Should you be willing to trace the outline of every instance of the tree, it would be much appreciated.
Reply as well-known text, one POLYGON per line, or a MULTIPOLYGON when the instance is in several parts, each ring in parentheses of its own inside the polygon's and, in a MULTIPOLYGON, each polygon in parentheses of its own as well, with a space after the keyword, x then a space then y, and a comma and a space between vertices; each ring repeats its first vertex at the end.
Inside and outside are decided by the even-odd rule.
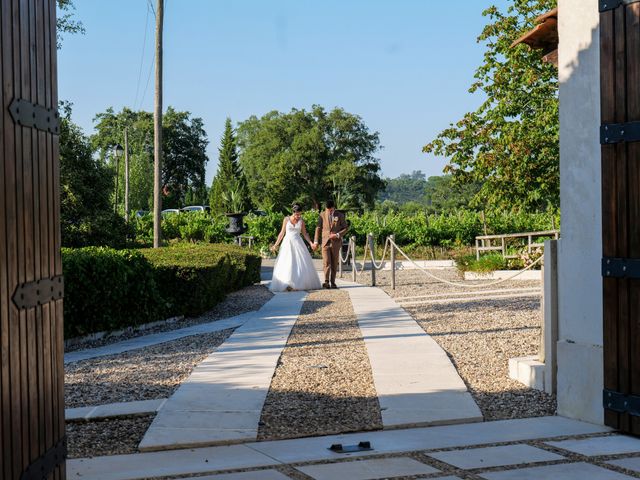
POLYGON ((62 34, 65 33, 74 34, 78 33, 85 34, 85 29, 82 22, 73 19, 73 13, 71 13, 75 8, 72 0, 57 0, 57 5, 59 12, 56 21, 56 32, 57 48, 60 49, 62 45, 62 34))
POLYGON ((94 159, 92 146, 80 128, 71 121, 71 105, 64 102, 61 106, 63 112, 60 124, 60 168, 62 245, 67 246, 107 245, 117 247, 123 246, 126 241, 127 228, 122 217, 114 213, 111 197, 114 181, 113 171, 100 160, 94 159))
POLYGON ((504 14, 493 5, 482 13, 491 20, 477 40, 488 44, 483 63, 477 70, 470 92, 483 92, 487 98, 476 111, 465 114, 462 119, 439 134, 436 139, 424 147, 424 151, 448 157, 450 162, 444 171, 453 175, 454 184, 480 183, 482 187, 474 199, 475 204, 489 203, 499 207, 517 207, 527 210, 537 210, 559 205, 559 131, 557 70, 554 66, 542 62, 542 54, 522 44, 512 48, 513 41, 533 27, 536 16, 556 6, 556 0, 514 0, 504 14))
POLYGON ((238 155, 235 135, 232 125, 231 118, 226 118, 225 127, 219 150, 219 157, 217 173, 213 180, 210 195, 210 205, 213 212, 220 213, 237 213, 247 211, 250 207, 248 200, 248 190, 246 180, 238 162, 238 155), (239 206, 234 206, 230 205, 231 195, 238 198, 239 206))
POLYGON ((383 202, 388 200, 400 205, 410 201, 414 201, 419 203, 426 204, 425 194, 425 190, 427 183, 426 176, 421 170, 414 171, 410 174, 402 174, 396 178, 387 178, 385 190, 379 194, 379 200, 383 202))
MULTIPOLYGON (((189 194, 189 201, 198 198, 202 204, 206 198, 204 178, 207 159, 206 148, 208 142, 202 119, 192 118, 190 112, 179 112, 169 107, 163 118, 163 151, 162 186, 166 195, 163 202, 167 208, 183 207, 189 194)), ((124 127, 128 128, 130 155, 130 209, 135 210, 150 210, 153 205, 153 113, 142 111, 135 112, 125 107, 121 112, 117 113, 111 108, 102 113, 97 114, 94 120, 96 124, 96 133, 92 138, 92 144, 102 161, 115 167, 112 151, 116 144, 123 144, 124 127)), ((118 181, 119 185, 124 185, 124 181, 118 181)), ((120 175, 125 175, 122 169, 120 175)), ((118 196, 122 198, 122 191, 118 196)))
POLYGON ((310 111, 293 109, 288 113, 273 111, 260 118, 253 116, 239 124, 237 134, 240 163, 246 175, 252 203, 266 209, 287 210, 294 201, 306 204, 318 209, 325 200, 339 194, 344 198, 349 197, 349 205, 356 209, 373 206, 377 193, 385 185, 379 174, 379 161, 373 156, 379 147, 379 136, 377 132, 370 132, 360 117, 337 108, 328 113, 320 106, 314 105, 310 111))
POLYGON ((424 195, 429 211, 441 213, 469 207, 473 204, 473 200, 480 190, 481 185, 477 183, 456 184, 451 175, 444 175, 442 176, 432 176, 428 178, 425 186, 424 195))

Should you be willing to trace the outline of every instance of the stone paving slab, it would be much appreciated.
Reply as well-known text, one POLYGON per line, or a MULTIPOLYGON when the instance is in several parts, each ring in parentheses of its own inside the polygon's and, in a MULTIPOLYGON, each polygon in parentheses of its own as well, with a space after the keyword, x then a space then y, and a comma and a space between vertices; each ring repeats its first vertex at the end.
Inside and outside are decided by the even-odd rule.
POLYGON ((382 290, 342 281, 340 285, 349 293, 368 352, 375 386, 382 411, 383 429, 392 428, 474 422, 482 421, 482 414, 444 350, 418 325, 416 321, 382 290))
POLYGON ((591 456, 620 454, 640 452, 640 439, 622 435, 615 435, 613 436, 600 437, 578 440, 570 440, 555 442, 547 442, 549 445, 587 456, 591 456))
POLYGON ((277 294, 247 322, 236 330, 219 348, 194 369, 190 376, 167 401, 159 411, 139 446, 140 451, 181 448, 252 441, 256 439, 260 415, 278 360, 306 297, 306 291, 277 294))
POLYGON ((606 462, 613 465, 614 465, 633 471, 640 473, 640 457, 630 457, 632 458, 627 458, 606 462))
POLYGON ((565 457, 528 445, 519 444, 521 445, 511 445, 450 451, 429 453, 428 456, 462 469, 473 469, 541 462, 563 460, 565 457))
POLYGON ((430 474, 440 472, 437 469, 413 459, 404 457, 394 458, 374 459, 297 467, 297 469, 316 480, 371 480, 412 475, 430 474))
POLYGON ((260 471, 246 472, 241 472, 235 473, 214 475, 212 476, 196 477, 196 480, 291 480, 289 477, 275 470, 258 470, 260 471))
POLYGON ((165 452, 154 452, 137 454, 96 457, 87 459, 72 459, 67 461, 67 478, 72 479, 105 480, 135 480, 153 477, 204 473, 213 472, 217 470, 227 470, 277 465, 278 461, 243 445, 234 445, 197 449, 177 450, 165 452))
POLYGON ((478 476, 488 480, 582 480, 586 478, 590 480, 628 480, 634 477, 632 477, 587 463, 569 463, 565 464, 535 467, 488 473, 483 473, 478 476))
POLYGON ((64 358, 64 363, 66 364, 99 357, 119 354, 168 342, 178 340, 185 337, 206 333, 211 333, 241 326, 248 321, 260 316, 260 311, 268 305, 272 298, 259 310, 246 313, 225 319, 207 323, 200 324, 175 330, 153 334, 141 336, 96 348, 81 350, 65 353, 64 358))
POLYGON ((82 407, 67 409, 65 411, 65 419, 69 421, 88 420, 86 421, 115 417, 141 415, 155 413, 164 403, 167 399, 150 400, 126 402, 121 402, 89 407, 82 407))
POLYGON ((536 439, 609 432, 610 428, 555 416, 512 420, 506 420, 467 424, 367 432, 284 440, 261 442, 246 444, 252 448, 284 463, 292 463, 328 460, 350 457, 402 452, 451 448, 507 442, 517 442, 536 439), (338 454, 327 449, 336 442, 345 445, 357 444, 361 441, 371 441, 374 451, 348 454, 338 454))

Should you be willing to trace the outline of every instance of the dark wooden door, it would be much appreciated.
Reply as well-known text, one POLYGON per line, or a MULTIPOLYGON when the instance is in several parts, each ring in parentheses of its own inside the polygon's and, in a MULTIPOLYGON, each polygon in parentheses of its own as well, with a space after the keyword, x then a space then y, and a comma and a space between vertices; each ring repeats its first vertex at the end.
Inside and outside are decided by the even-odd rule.
POLYGON ((2 407, 0 445, 0 478, 21 480, 48 478, 62 480, 65 476, 63 457, 65 448, 62 300, 62 269, 60 253, 58 136, 55 8, 55 0, 0 0, 0 79, 3 110, 0 119, 0 344, 1 351, 0 400, 2 407))
POLYGON ((601 104, 602 125, 600 130, 602 149, 603 306, 604 312, 604 403, 606 424, 633 434, 640 434, 640 0, 600 0, 601 104))

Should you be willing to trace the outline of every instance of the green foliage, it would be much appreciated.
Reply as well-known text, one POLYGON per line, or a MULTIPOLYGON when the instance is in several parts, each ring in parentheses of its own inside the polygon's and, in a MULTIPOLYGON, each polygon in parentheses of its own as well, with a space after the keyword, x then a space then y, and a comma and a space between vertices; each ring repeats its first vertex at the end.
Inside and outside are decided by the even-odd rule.
MULTIPOLYGON (((191 242, 202 241, 209 243, 222 243, 229 242, 234 238, 225 231, 228 224, 227 218, 223 216, 212 216, 205 212, 186 212, 177 214, 171 214, 163 217, 161 222, 162 234, 164 240, 183 240, 191 242)), ((150 213, 134 220, 135 237, 141 244, 150 245, 153 241, 153 215, 150 213)))
POLYGON ((260 260, 258 256, 238 247, 226 245, 200 245, 182 244, 177 246, 157 249, 121 250, 99 247, 62 250, 63 268, 65 279, 65 337, 69 338, 99 331, 109 331, 130 327, 176 315, 199 315, 211 308, 227 293, 260 281, 260 260))
POLYGON ((476 111, 465 114, 462 119, 439 134, 437 138, 424 147, 424 151, 448 157, 450 162, 444 171, 452 174, 456 184, 478 184, 483 186, 474 199, 474 205, 492 205, 505 208, 519 207, 533 211, 559 206, 559 127, 557 70, 555 66, 541 62, 542 53, 523 44, 511 48, 512 42, 532 27, 537 16, 555 7, 557 0, 515 0, 503 14, 495 5, 483 11, 490 21, 477 40, 486 43, 484 62, 476 71, 475 80, 470 89, 471 93, 479 91, 487 98, 476 111))
POLYGON ((122 217, 114 214, 110 196, 113 186, 113 175, 111 170, 101 162, 94 159, 91 145, 78 126, 71 121, 71 105, 67 103, 62 105, 63 114, 60 126, 60 149, 61 219, 62 245, 72 247, 78 247, 92 245, 103 245, 117 247, 124 246, 129 231, 122 217))
POLYGON ((386 186, 384 190, 380 192, 378 199, 382 202, 389 201, 401 205, 410 201, 417 202, 421 204, 426 204, 425 200, 425 190, 427 185, 426 176, 421 170, 414 171, 410 174, 403 174, 396 178, 389 178, 385 179, 386 186))
POLYGON ((117 250, 101 247, 89 247, 78 249, 62 248, 63 271, 65 279, 65 319, 64 326, 66 339, 100 331, 109 331, 137 325, 159 319, 162 313, 162 301, 156 287, 156 281, 149 263, 139 252, 128 250, 117 250))
MULTIPOLYGON (((201 205, 206 198, 205 169, 208 158, 205 151, 208 142, 201 118, 192 118, 190 112, 180 112, 169 107, 163 116, 163 151, 162 172, 163 208, 178 208, 197 199, 201 205)), ((127 108, 118 113, 114 112, 113 108, 108 108, 105 112, 95 115, 96 133, 91 140, 103 163, 108 163, 115 172, 116 162, 112 153, 116 144, 124 145, 124 129, 128 130, 130 174, 130 196, 129 203, 131 210, 151 210, 153 203, 153 144, 154 134, 152 113, 141 111, 135 112, 127 108)), ((117 173, 119 177, 119 199, 124 199, 124 164, 120 160, 120 166, 117 173)))
POLYGON ((232 125, 231 120, 227 118, 219 152, 218 170, 212 184, 210 195, 210 205, 213 212, 220 213, 239 213, 244 212, 250 209, 248 188, 246 180, 238 162, 238 158, 235 134, 232 125))
POLYGON ((481 184, 476 182, 463 184, 456 183, 451 175, 443 175, 441 176, 431 176, 427 181, 425 188, 425 197, 428 207, 428 211, 435 213, 444 213, 453 211, 463 208, 469 208, 473 203, 473 198, 477 195, 481 188, 481 184))
POLYGON ((470 254, 468 255, 462 255, 455 258, 456 265, 459 271, 463 273, 467 271, 483 274, 488 274, 497 270, 501 270, 507 268, 507 261, 503 258, 501 254, 493 254, 481 255, 478 260, 475 254, 470 254))
MULTIPOLYGON (((351 225, 347 236, 355 236, 358 245, 363 245, 369 232, 373 233, 380 242, 389 235, 395 234, 397 243, 404 246, 417 247, 441 247, 448 248, 473 245, 476 236, 483 235, 485 226, 488 234, 498 234, 548 230, 559 227, 559 216, 554 212, 535 213, 513 212, 489 212, 484 215, 484 224, 482 213, 469 210, 458 210, 445 214, 428 214, 424 210, 416 213, 370 211, 362 214, 352 213, 347 214, 347 222, 351 225)), ((164 238, 171 240, 200 241, 216 243, 231 242, 233 237, 224 231, 229 222, 225 216, 214 217, 200 212, 169 215, 164 218, 162 224, 164 238)), ((263 216, 249 214, 245 218, 248 228, 246 235, 253 236, 256 248, 268 246, 274 243, 281 228, 284 216, 282 213, 271 212, 263 216)), ((136 219, 136 238, 143 243, 149 244, 152 238, 152 222, 151 215, 136 219)), ((303 217, 308 234, 313 238, 319 214, 314 211, 304 211, 303 217)))
POLYGON ((62 45, 62 37, 63 33, 74 34, 78 33, 83 34, 86 32, 85 28, 81 22, 74 19, 72 11, 74 11, 75 7, 72 0, 57 0, 57 4, 56 33, 57 48, 60 49, 62 45))
POLYGON ((154 249, 145 249, 141 251, 152 265, 165 312, 165 316, 183 315, 192 316, 198 315, 206 311, 223 299, 226 293, 260 281, 260 257, 237 247, 222 245, 200 245, 178 244, 176 246, 154 249))
POLYGON ((238 145, 240 149, 240 161, 247 179, 252 203, 265 210, 287 211, 294 201, 318 210, 323 202, 333 196, 340 196, 343 203, 359 208, 372 206, 378 192, 384 185, 379 175, 379 161, 373 156, 379 147, 379 136, 377 132, 371 133, 360 117, 337 108, 329 112, 315 104, 310 111, 293 109, 290 113, 271 112, 260 118, 253 116, 238 125, 238 145))

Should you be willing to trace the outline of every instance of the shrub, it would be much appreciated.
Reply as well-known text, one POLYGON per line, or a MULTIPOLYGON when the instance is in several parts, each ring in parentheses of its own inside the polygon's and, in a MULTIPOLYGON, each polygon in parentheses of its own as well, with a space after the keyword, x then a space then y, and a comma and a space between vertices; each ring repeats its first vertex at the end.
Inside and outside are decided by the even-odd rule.
POLYGON ((157 320, 161 314, 161 301, 151 266, 144 256, 133 250, 116 250, 104 247, 88 247, 78 249, 62 248, 63 269, 65 280, 65 320, 64 325, 66 338, 72 337, 105 330, 113 330, 157 320))
POLYGON ((134 326, 172 316, 183 315, 190 316, 199 315, 214 306, 229 292, 260 281, 260 257, 233 245, 191 244, 179 244, 175 246, 156 249, 118 250, 102 247, 90 247, 78 249, 65 248, 62 252, 65 281, 65 337, 69 338, 99 331, 109 331, 134 326))
POLYGON ((193 316, 201 314, 214 306, 229 292, 260 281, 260 257, 238 247, 229 245, 185 244, 177 244, 173 246, 157 249, 145 249, 141 251, 153 266, 158 289, 163 302, 166 316, 182 315, 193 316))
POLYGON ((478 261, 475 254, 468 255, 462 255, 455 258, 456 266, 460 272, 464 272, 469 271, 479 273, 489 273, 498 270, 504 269, 506 266, 506 262, 501 254, 493 254, 481 255, 478 261))

